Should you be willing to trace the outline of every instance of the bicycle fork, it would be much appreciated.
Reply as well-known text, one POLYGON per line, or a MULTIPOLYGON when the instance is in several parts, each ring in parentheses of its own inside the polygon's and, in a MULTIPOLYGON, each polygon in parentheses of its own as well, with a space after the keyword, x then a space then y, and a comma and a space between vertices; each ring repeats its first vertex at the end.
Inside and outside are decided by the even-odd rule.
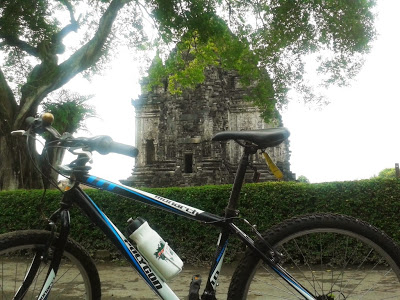
MULTIPOLYGON (((39 295, 37 299, 40 300, 44 300, 48 298, 59 268, 61 260, 68 237, 70 229, 70 215, 69 210, 65 209, 60 211, 61 226, 59 236, 55 240, 54 249, 47 274, 39 295)), ((51 245, 54 239, 54 236, 44 248, 37 251, 33 259, 30 267, 23 281, 14 298, 18 300, 23 298, 26 294, 35 278, 42 262, 47 260, 51 245)), ((52 235, 54 235, 54 230, 52 230, 52 235)))

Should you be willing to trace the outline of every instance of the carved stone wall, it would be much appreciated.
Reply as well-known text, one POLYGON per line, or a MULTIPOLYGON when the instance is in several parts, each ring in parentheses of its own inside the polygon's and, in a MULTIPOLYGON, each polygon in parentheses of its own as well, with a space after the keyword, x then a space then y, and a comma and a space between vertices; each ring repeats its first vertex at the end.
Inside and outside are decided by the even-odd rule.
MULTIPOLYGON (((139 154, 131 177, 122 182, 129 185, 152 187, 183 186, 189 186, 211 184, 225 184, 233 182, 237 164, 241 155, 242 148, 233 141, 227 142, 211 142, 212 137, 218 132, 228 130, 242 130, 259 129, 278 126, 281 124, 265 124, 261 118, 259 110, 250 103, 243 100, 244 92, 235 73, 223 71, 216 68, 209 68, 206 74, 206 80, 194 90, 184 92, 180 95, 172 95, 167 92, 165 87, 159 87, 148 93, 144 93, 136 100, 132 101, 136 114, 136 144, 139 150, 139 154)), ((285 179, 292 180, 293 175, 290 171, 289 159, 290 155, 288 141, 267 151, 285 175, 285 179)), ((260 181, 275 180, 260 154, 252 157, 253 166, 261 173, 260 181)), ((247 181, 251 183, 253 176, 253 171, 249 170, 247 181)))

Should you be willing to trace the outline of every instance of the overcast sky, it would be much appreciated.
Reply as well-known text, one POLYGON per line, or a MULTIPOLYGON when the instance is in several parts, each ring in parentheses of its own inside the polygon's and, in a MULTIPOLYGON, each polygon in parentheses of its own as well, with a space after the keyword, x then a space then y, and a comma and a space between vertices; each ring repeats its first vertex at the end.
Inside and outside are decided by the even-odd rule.
MULTIPOLYGON (((400 143, 398 135, 399 122, 398 117, 400 105, 399 84, 400 61, 399 56, 400 37, 399 33, 400 25, 400 0, 377 0, 378 17, 376 23, 378 36, 362 70, 350 87, 342 88, 331 88, 325 92, 330 104, 318 110, 292 101, 287 110, 282 112, 284 125, 291 131, 290 143, 291 155, 291 169, 297 176, 304 175, 312 182, 355 180, 369 178, 378 174, 380 170, 394 166, 395 162, 400 162, 400 143)), ((105 134, 120 142, 131 144, 135 142, 134 110, 130 99, 136 99, 140 92, 138 71, 130 53, 122 51, 113 64, 113 68, 104 76, 96 76, 91 83, 77 78, 68 83, 70 89, 96 95, 89 103, 95 105, 100 118, 88 120, 87 125, 90 133, 80 133, 80 135, 94 135, 105 134)), ((93 174, 112 180, 124 179, 130 176, 135 160, 115 154, 104 156, 94 155, 93 174)))
POLYGON ((400 106, 399 85, 400 60, 399 56, 400 38, 399 32, 400 26, 400 1, 394 0, 377 0, 378 17, 376 24, 378 36, 362 70, 349 88, 331 88, 326 92, 331 103, 320 111, 307 109, 302 105, 292 102, 288 111, 283 113, 284 124, 291 130, 291 161, 292 171, 299 175, 304 175, 313 182, 354 180, 368 178, 378 174, 383 168, 393 168, 395 164, 400 161, 399 116, 400 106))

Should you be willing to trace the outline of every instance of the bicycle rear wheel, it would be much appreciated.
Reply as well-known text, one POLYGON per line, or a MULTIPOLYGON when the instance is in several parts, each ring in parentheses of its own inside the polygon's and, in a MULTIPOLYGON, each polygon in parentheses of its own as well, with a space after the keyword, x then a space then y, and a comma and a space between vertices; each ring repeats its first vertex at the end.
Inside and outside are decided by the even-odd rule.
MULTIPOLYGON (((44 249, 46 244, 50 238, 50 232, 37 230, 28 230, 7 233, 0 235, 0 300, 12 299, 18 290, 22 283, 35 255, 44 249)), ((99 276, 96 268, 92 260, 84 250, 76 243, 69 239, 67 242, 61 263, 55 281, 48 299, 101 299, 101 292, 99 276)), ((28 291, 25 295, 24 299, 37 299, 47 274, 53 250, 50 248, 47 262, 42 261, 37 273, 28 291)))
MULTIPOLYGON (((400 299, 400 249, 387 235, 370 225, 352 217, 330 214, 317 214, 291 219, 271 228, 264 236, 284 257, 280 263, 293 277, 319 300, 353 300, 400 299)), ((227 299, 305 299, 278 276, 271 268, 261 261, 254 252, 248 251, 233 275, 227 299)))

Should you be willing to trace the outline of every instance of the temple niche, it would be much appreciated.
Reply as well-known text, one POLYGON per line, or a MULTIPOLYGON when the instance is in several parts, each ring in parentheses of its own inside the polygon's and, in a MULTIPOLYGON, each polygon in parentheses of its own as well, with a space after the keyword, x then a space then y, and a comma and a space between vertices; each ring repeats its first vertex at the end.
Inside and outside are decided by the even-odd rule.
MULTIPOLYGON (((225 142, 211 142, 212 137, 218 132, 229 130, 243 130, 260 129, 281 126, 279 120, 272 124, 266 124, 260 116, 260 111, 251 103, 244 100, 245 90, 241 88, 238 77, 234 71, 224 71, 215 67, 209 67, 206 72, 206 79, 204 83, 199 85, 193 90, 184 90, 181 95, 171 95, 167 90, 167 86, 160 86, 149 92, 144 93, 136 100, 132 100, 136 114, 136 145, 139 150, 132 176, 122 182, 130 186, 149 187, 190 186, 224 184, 233 183, 237 165, 243 148, 233 141, 225 142)), ((286 180, 294 179, 290 169, 289 159, 290 154, 288 141, 277 147, 266 149, 272 159, 283 172, 286 180)), ((252 164, 261 174, 260 181, 266 181, 275 180, 261 154, 252 155, 252 164)), ((254 169, 249 169, 246 181, 253 182, 254 169)))

